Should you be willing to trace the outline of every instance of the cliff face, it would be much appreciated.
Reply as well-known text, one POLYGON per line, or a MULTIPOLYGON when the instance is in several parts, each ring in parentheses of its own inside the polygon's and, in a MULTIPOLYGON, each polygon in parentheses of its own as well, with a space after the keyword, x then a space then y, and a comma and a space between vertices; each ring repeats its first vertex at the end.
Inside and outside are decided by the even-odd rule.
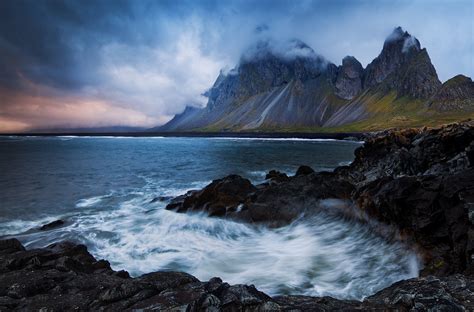
POLYGON ((351 100, 361 92, 362 88, 362 81, 364 70, 361 64, 355 57, 347 56, 342 60, 342 65, 339 69, 335 84, 336 91, 335 94, 341 98, 347 100, 351 100))
MULTIPOLYGON (((221 72, 214 84, 206 93, 208 100, 207 106, 199 111, 186 111, 158 130, 194 130, 217 131, 273 130, 323 128, 335 128, 367 120, 370 125, 372 119, 387 116, 400 120, 407 119, 413 123, 422 123, 423 117, 432 114, 422 110, 430 105, 414 105, 421 102, 446 103, 441 106, 447 108, 454 97, 459 106, 466 107, 473 103, 469 84, 454 88, 445 88, 440 94, 441 84, 426 49, 421 48, 419 40, 398 27, 386 38, 381 52, 365 69, 356 58, 347 56, 343 59, 342 65, 338 66, 326 60, 307 45, 299 40, 294 40, 281 44, 269 41, 259 42, 242 55, 239 65, 227 73, 221 72), (396 104, 400 102, 407 104, 400 108, 396 104)), ((448 109, 435 109, 436 114, 448 109)), ((434 121, 438 116, 430 116, 434 121)), ((440 107, 437 103, 432 107, 440 107)))

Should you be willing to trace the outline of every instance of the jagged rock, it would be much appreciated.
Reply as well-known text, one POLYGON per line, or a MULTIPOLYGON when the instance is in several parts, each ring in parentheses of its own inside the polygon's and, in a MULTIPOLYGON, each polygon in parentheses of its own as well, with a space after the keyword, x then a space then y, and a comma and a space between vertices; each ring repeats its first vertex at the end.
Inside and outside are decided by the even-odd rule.
POLYGON ((431 276, 423 278, 412 279, 398 282, 374 295, 367 298, 363 303, 370 305, 388 306, 392 308, 401 311, 470 311, 474 309, 473 293, 474 287, 473 280, 467 277, 458 274, 443 278, 438 278, 431 276))
POLYGON ((361 185, 385 176, 395 177, 404 175, 445 174, 460 172, 474 165, 470 158, 474 136, 474 121, 468 121, 463 123, 456 123, 437 128, 392 130, 374 134, 373 137, 368 137, 363 147, 358 148, 355 152, 355 158, 348 168, 335 169, 339 174, 347 176, 348 180, 355 184, 361 185))
POLYGON ((231 175, 221 179, 215 180, 201 191, 197 191, 189 192, 187 195, 176 198, 171 203, 167 205, 166 209, 173 210, 180 212, 185 212, 189 210, 202 210, 207 211, 210 216, 220 216, 224 215, 229 211, 235 211, 240 204, 243 204, 247 197, 251 194, 256 191, 256 187, 252 185, 250 181, 237 175, 231 175))
POLYGON ((313 173, 314 173, 314 171, 311 167, 303 165, 298 168, 296 174, 295 174, 296 176, 303 175, 307 175, 313 173))
POLYGON ((275 170, 272 170, 267 173, 265 178, 266 180, 270 180, 277 183, 285 181, 287 181, 289 178, 286 174, 275 170))
POLYGON ((359 207, 371 217, 388 224, 394 225, 412 243, 417 245, 425 257, 425 267, 422 272, 426 274, 445 275, 458 272, 463 272, 473 265, 472 261, 474 248, 468 245, 468 235, 474 228, 469 221, 467 203, 474 202, 474 169, 469 169, 453 175, 443 176, 402 177, 398 178, 386 177, 377 180, 360 189, 354 197, 357 198, 359 207))
POLYGON ((361 92, 362 88, 362 79, 364 70, 360 62, 354 57, 350 56, 346 56, 342 61, 342 65, 339 69, 335 84, 336 91, 335 94, 344 99, 349 100, 353 99, 357 95, 361 92))

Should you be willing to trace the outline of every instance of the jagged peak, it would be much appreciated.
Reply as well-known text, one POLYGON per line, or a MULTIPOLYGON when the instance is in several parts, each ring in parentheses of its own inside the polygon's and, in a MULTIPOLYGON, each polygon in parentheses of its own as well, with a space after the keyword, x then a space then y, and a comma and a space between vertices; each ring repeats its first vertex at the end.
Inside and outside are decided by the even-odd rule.
POLYGON ((342 65, 345 66, 350 65, 354 65, 362 67, 362 64, 353 56, 346 55, 342 60, 342 65))
POLYGON ((297 59, 310 59, 318 61, 320 63, 327 63, 327 61, 320 55, 315 52, 309 45, 298 39, 292 39, 279 41, 269 38, 258 41, 248 47, 241 57, 240 64, 259 61, 273 56, 274 57, 280 58, 286 61, 291 61, 297 59))
POLYGON ((405 53, 413 50, 417 51, 421 50, 421 45, 417 38, 412 35, 406 31, 404 31, 402 27, 398 26, 392 32, 385 40, 384 45, 384 49, 388 49, 392 47, 396 47, 400 49, 401 52, 405 53))

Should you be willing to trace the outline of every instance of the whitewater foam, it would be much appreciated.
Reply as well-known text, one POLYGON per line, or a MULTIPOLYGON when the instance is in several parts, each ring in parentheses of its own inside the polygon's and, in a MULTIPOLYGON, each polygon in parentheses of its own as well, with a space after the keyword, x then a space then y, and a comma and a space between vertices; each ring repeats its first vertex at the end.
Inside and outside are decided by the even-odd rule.
POLYGON ((136 198, 122 203, 116 210, 80 217, 75 227, 92 248, 92 252, 98 257, 108 259, 115 269, 125 269, 135 276, 157 270, 174 270, 185 271, 203 280, 218 276, 230 283, 242 283, 255 284, 257 288, 272 295, 285 294, 297 294, 319 296, 328 295, 339 298, 361 299, 399 280, 418 276, 419 262, 416 254, 400 243, 389 243, 359 222, 351 222, 340 217, 322 212, 310 218, 303 218, 288 226, 277 229, 258 227, 221 219, 207 217, 201 214, 181 214, 165 210, 162 205, 150 210, 143 199, 136 198))

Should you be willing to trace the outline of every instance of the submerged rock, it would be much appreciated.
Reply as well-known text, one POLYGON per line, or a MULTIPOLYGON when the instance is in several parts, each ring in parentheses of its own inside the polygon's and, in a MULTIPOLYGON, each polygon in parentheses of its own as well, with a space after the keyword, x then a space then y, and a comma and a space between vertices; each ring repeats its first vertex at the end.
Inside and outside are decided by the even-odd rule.
POLYGON ((41 231, 45 231, 53 229, 61 226, 65 224, 66 223, 62 220, 56 220, 49 223, 43 225, 39 228, 41 231))

